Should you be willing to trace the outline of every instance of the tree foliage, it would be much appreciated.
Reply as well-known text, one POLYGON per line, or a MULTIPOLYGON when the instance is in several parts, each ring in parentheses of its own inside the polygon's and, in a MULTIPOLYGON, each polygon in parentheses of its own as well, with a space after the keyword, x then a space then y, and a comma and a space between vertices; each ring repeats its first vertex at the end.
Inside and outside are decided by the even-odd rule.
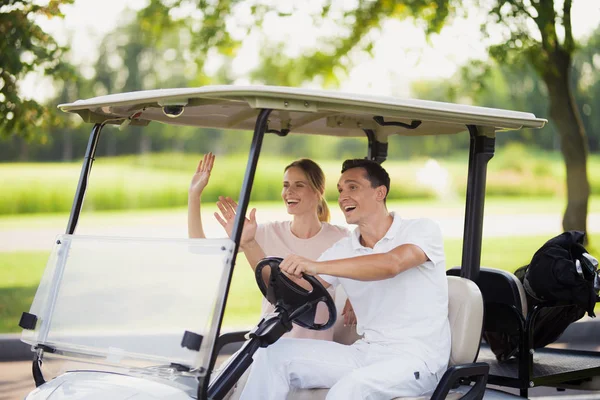
POLYGON ((19 89, 19 84, 30 72, 37 72, 52 77, 58 80, 70 80, 74 75, 72 67, 64 60, 65 48, 57 44, 53 37, 46 33, 36 22, 36 18, 44 17, 49 18, 62 17, 60 5, 72 3, 74 0, 52 0, 44 6, 29 0, 7 0, 0 7, 0 84, 0 136, 15 135, 29 137, 43 128, 57 124, 56 114, 39 104, 35 100, 24 98, 19 89))
MULTIPOLYGON (((57 104, 109 93, 165 87, 192 86, 213 83, 231 83, 227 62, 212 77, 202 71, 197 58, 202 51, 210 52, 210 45, 200 51, 191 44, 198 39, 192 35, 202 27, 189 18, 178 19, 170 16, 168 7, 158 0, 138 12, 124 13, 130 18, 121 22, 115 30, 107 35, 99 46, 99 58, 94 66, 95 75, 91 80, 80 79, 67 81, 62 85, 57 97, 49 102, 51 110, 57 104)), ((467 102, 483 106, 531 111, 537 115, 545 115, 548 107, 548 92, 543 81, 528 62, 506 63, 478 61, 469 63, 450 79, 415 82, 412 87, 413 94, 420 98, 442 101, 467 102)), ((236 134, 224 134, 216 130, 209 135, 199 135, 195 129, 183 127, 174 130, 157 123, 143 129, 143 135, 131 127, 125 133, 112 129, 105 129, 98 151, 99 155, 137 154, 140 150, 200 152, 212 150, 230 153, 245 150, 248 144, 236 134)), ((600 103, 600 69, 597 55, 600 51, 600 28, 591 36, 589 42, 581 42, 574 59, 574 70, 571 78, 578 104, 582 107, 583 120, 590 137, 590 149, 594 152, 600 151, 600 117, 600 103)), ((47 144, 29 144, 29 158, 41 160, 67 160, 82 154, 85 148, 89 126, 77 126, 78 118, 72 120, 61 114, 61 126, 50 131, 47 144)), ((468 147, 468 137, 431 137, 424 138, 394 138, 390 144, 394 159, 425 155, 443 156, 468 147)), ((312 142, 312 137, 292 137, 285 140, 271 140, 271 145, 278 153, 293 157, 317 154, 323 159, 338 154, 356 155, 365 149, 362 141, 341 143, 323 148, 312 142)), ((526 130, 504 133, 498 137, 499 147, 510 141, 517 141, 545 150, 553 151, 559 149, 559 134, 553 121, 543 130, 526 130)), ((307 77, 297 63, 290 71, 267 69, 260 73, 270 78, 269 83, 281 84, 291 80, 300 83, 307 77), (279 72, 282 76, 269 76, 279 72)), ((0 140, 0 160, 18 159, 19 143, 16 139, 0 140)), ((223 57, 238 46, 230 34, 224 48, 218 51, 223 57)), ((197 17, 197 21, 205 20, 210 13, 214 19, 217 14, 207 12, 197 17)), ((268 9, 253 11, 263 20, 268 9)), ((324 10, 334 19, 335 10, 324 10)), ((313 15, 317 22, 321 15, 313 15)), ((289 14, 281 12, 282 18, 289 14)))
MULTIPOLYGON (((376 38, 372 33, 379 30, 383 21, 390 19, 401 19, 412 18, 421 22, 426 34, 439 33, 453 9, 449 0, 414 0, 399 2, 391 0, 380 0, 370 1, 360 0, 355 8, 345 9, 336 8, 333 1, 325 1, 320 12, 312 16, 314 25, 318 26, 325 20, 335 20, 341 35, 322 38, 317 48, 308 51, 298 57, 286 57, 284 43, 271 44, 266 41, 260 53, 262 63, 252 74, 253 79, 268 84, 296 86, 319 76, 325 86, 339 84, 340 74, 346 73, 353 66, 352 53, 362 51, 371 54, 376 38)), ((291 9, 290 14, 294 13, 297 9, 291 9)))
MULTIPOLYGON (((336 27, 335 34, 319 37, 313 48, 305 49, 299 54, 290 54, 282 38, 261 37, 259 66, 251 73, 255 82, 296 86, 315 79, 325 86, 334 84, 361 58, 356 55, 371 52, 385 21, 392 19, 411 19, 429 35, 437 33, 460 11, 473 10, 458 0, 409 0, 402 2, 390 0, 358 0, 354 4, 324 0, 320 3, 274 2, 270 7, 253 0, 149 0, 147 6, 137 12, 134 21, 115 33, 117 40, 107 42, 96 68, 96 80, 89 86, 93 95, 108 92, 212 83, 228 83, 232 80, 231 63, 247 37, 265 27, 274 15, 284 21, 308 10, 315 32, 333 21, 336 27), (217 72, 209 76, 208 67, 214 58, 223 60, 217 72), (112 60, 116 55, 121 61, 116 64, 112 60)), ((572 35, 571 0, 470 0, 489 12, 481 31, 496 42, 488 48, 495 65, 480 63, 463 69, 463 80, 471 84, 458 88, 448 85, 448 96, 436 98, 444 101, 458 95, 474 99, 478 104, 507 108, 526 109, 544 115, 542 108, 547 106, 552 120, 553 139, 542 143, 542 147, 560 148, 566 162, 568 203, 564 221, 565 229, 585 229, 589 191, 587 168, 588 139, 584 127, 594 127, 593 110, 597 108, 598 79, 592 78, 599 62, 593 49, 578 59, 574 57, 578 46, 572 35), (498 31, 502 36, 500 40, 494 38, 498 31)), ((36 15, 60 16, 59 6, 71 0, 53 0, 47 7, 36 6, 24 0, 14 0, 0 8, 0 31, 7 39, 2 46, 0 116, 0 130, 4 133, 26 133, 37 124, 52 123, 53 118, 35 102, 18 97, 18 82, 30 71, 41 69, 44 73, 66 79, 73 76, 61 57, 65 52, 34 23, 36 15)), ((160 129, 152 129, 154 143, 139 144, 139 149, 155 149, 158 141, 169 141, 169 135, 160 129)), ((519 139, 540 144, 531 132, 523 131, 519 139)), ((439 148, 428 142, 424 146, 431 149, 439 148)), ((451 148, 453 144, 447 143, 442 148, 451 148)))
MULTIPOLYGON (((572 0, 563 0, 562 9, 558 9, 559 2, 554 0, 494 0, 494 6, 489 15, 490 22, 496 27, 502 26, 505 39, 501 43, 490 47, 490 54, 499 62, 512 64, 522 62, 526 59, 542 77, 559 74, 556 56, 560 54, 571 57, 576 49, 575 41, 573 37, 571 15, 572 0), (559 29, 564 32, 562 41, 559 36, 559 29)), ((482 33, 489 35, 489 24, 483 24, 482 33)))
POLYGON ((590 189, 587 171, 588 142, 571 81, 573 70, 573 57, 577 46, 573 37, 571 12, 573 0, 494 0, 495 5, 490 13, 491 21, 504 28, 506 42, 490 47, 490 54, 502 63, 514 61, 527 60, 542 79, 548 91, 549 107, 549 114, 556 126, 560 135, 560 146, 566 166, 567 206, 563 220, 563 229, 587 231, 587 212, 590 189))

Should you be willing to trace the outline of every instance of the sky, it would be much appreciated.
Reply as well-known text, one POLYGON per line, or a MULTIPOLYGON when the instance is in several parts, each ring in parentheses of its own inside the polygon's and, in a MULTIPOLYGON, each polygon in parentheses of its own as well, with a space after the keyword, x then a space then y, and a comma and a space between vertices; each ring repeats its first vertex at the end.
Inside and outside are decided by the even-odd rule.
MULTIPOLYGON (((441 33, 427 40, 422 30, 409 20, 404 21, 392 20, 386 22, 378 36, 373 52, 374 57, 362 57, 339 88, 345 91, 410 97, 410 83, 416 80, 442 78, 449 78, 470 59, 486 58, 486 47, 479 32, 480 23, 485 19, 485 14, 472 6, 466 18, 460 18, 444 28, 441 33)), ((65 19, 39 20, 43 28, 55 36, 60 43, 70 42, 72 59, 89 75, 91 66, 97 57, 97 47, 102 37, 114 29, 118 21, 128 17, 127 13, 144 6, 147 0, 102 0, 75 0, 74 5, 64 7, 65 19)), ((273 17, 264 26, 267 36, 285 42, 291 54, 313 47, 320 38, 313 34, 308 16, 301 13, 296 13, 291 17, 284 20, 273 17)), ((600 0, 574 0, 572 14, 574 35, 576 39, 585 38, 600 22, 600 0)), ((259 44, 258 34, 245 37, 238 57, 232 63, 233 72, 238 76, 236 83, 241 84, 252 83, 244 76, 258 61, 257 51, 259 44)), ((50 96, 52 90, 48 82, 41 82, 39 77, 29 77, 21 88, 25 94, 40 99, 50 96)), ((321 0, 305 0, 306 8, 319 6, 321 0)), ((323 27, 325 33, 336 30, 335 21, 323 27)), ((208 62, 206 67, 216 69, 221 61, 215 58, 214 62, 208 62)))

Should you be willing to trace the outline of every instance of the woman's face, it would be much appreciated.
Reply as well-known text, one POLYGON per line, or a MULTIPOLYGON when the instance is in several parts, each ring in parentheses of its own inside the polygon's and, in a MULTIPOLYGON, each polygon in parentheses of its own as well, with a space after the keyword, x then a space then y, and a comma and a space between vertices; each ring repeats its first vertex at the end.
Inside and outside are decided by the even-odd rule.
POLYGON ((299 167, 290 167, 284 174, 283 181, 282 198, 286 206, 288 214, 297 215, 308 213, 316 213, 320 196, 316 191, 312 189, 304 172, 299 167))

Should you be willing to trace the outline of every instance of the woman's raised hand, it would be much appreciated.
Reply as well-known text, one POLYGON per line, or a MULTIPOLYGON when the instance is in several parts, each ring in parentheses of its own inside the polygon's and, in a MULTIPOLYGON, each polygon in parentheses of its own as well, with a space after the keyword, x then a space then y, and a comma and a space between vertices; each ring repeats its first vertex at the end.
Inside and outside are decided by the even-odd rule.
MULTIPOLYGON (((230 238, 232 237, 233 228, 236 215, 237 203, 228 197, 220 196, 217 205, 220 211, 221 215, 216 212, 214 213, 215 217, 225 230, 230 238)), ((254 239, 257 231, 256 213, 256 209, 254 208, 250 211, 249 218, 245 218, 240 244, 241 245, 247 244, 254 239)))
POLYGON ((193 196, 200 197, 204 189, 208 184, 215 157, 210 151, 209 153, 204 155, 203 159, 199 162, 198 166, 190 184, 189 190, 189 194, 193 196))

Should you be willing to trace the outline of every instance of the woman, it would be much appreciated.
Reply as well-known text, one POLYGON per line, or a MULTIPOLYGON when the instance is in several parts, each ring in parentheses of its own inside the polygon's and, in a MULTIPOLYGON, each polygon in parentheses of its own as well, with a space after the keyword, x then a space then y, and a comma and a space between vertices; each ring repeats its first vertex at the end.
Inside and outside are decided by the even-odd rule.
MULTIPOLYGON (((256 209, 252 209, 245 222, 240 243, 240 247, 252 268, 263 258, 269 256, 285 257, 290 254, 297 254, 315 260, 327 249, 339 240, 348 235, 349 231, 345 228, 329 224, 329 209, 324 198, 325 178, 322 169, 310 159, 301 159, 291 163, 284 169, 283 186, 281 195, 289 214, 293 217, 292 221, 278 221, 265 224, 256 224, 256 209)), ((200 215, 201 195, 209 180, 215 157, 212 153, 208 153, 199 163, 190 185, 188 203, 188 229, 190 238, 205 238, 200 215)), ((216 218, 231 237, 237 205, 231 198, 219 197, 217 204, 221 214, 215 213, 216 218)), ((332 340, 334 330, 317 331, 309 330, 295 325, 286 337, 332 340)), ((317 309, 316 322, 325 322, 328 317, 325 306, 321 303, 317 309)), ((345 323, 356 323, 348 301, 343 312, 345 323)), ((274 308, 263 298, 263 314, 270 311, 274 308)))

